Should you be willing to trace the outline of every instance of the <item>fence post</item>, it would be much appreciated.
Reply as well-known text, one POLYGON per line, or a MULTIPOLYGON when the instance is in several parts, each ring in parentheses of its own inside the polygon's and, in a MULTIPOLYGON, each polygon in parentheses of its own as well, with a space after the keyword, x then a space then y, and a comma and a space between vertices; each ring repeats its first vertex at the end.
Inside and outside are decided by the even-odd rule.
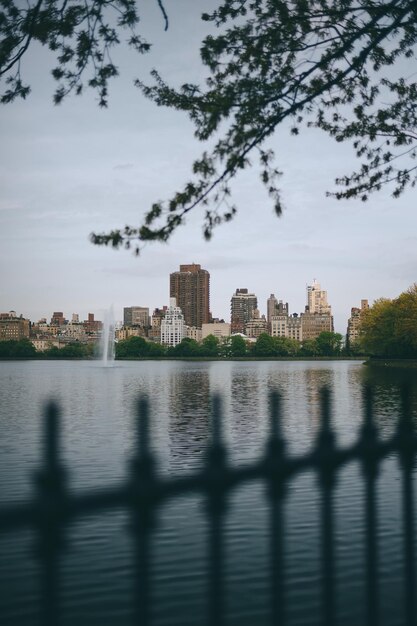
POLYGON ((330 417, 330 393, 328 388, 324 387, 320 392, 321 416, 321 427, 318 438, 316 452, 322 496, 322 565, 323 587, 323 622, 325 626, 335 626, 334 573, 334 539, 333 516, 333 489, 335 482, 336 465, 335 460, 335 437, 331 428, 330 417))
POLYGON ((378 585, 377 502, 376 483, 380 461, 393 452, 397 453, 402 473, 405 610, 407 626, 416 626, 415 585, 416 580, 415 563, 413 476, 417 443, 411 416, 410 388, 403 388, 401 396, 401 416, 395 436, 387 441, 379 441, 373 417, 372 391, 369 387, 364 389, 364 420, 359 441, 342 451, 336 447, 335 436, 330 423, 330 395, 328 389, 321 389, 321 427, 313 454, 293 459, 287 457, 280 422, 281 399, 275 391, 270 396, 271 430, 265 456, 247 467, 230 469, 226 462, 226 449, 222 442, 220 400, 216 395, 212 401, 212 440, 205 469, 184 480, 180 478, 158 479, 149 443, 149 411, 147 398, 142 397, 138 403, 136 449, 128 482, 105 493, 91 491, 78 495, 69 495, 66 488, 66 474, 60 460, 59 434, 60 416, 57 405, 50 402, 45 411, 43 468, 36 474, 37 494, 36 500, 11 506, 0 512, 0 529, 11 530, 14 524, 25 527, 33 525, 38 534, 38 554, 42 570, 42 626, 58 626, 60 621, 59 590, 59 556, 62 551, 64 530, 67 521, 80 515, 85 511, 102 511, 127 505, 131 512, 135 546, 135 622, 147 626, 151 620, 151 534, 157 507, 170 495, 197 492, 207 498, 207 512, 209 527, 208 547, 209 583, 209 626, 222 626, 225 620, 224 601, 224 546, 223 523, 228 495, 232 487, 254 478, 265 480, 271 511, 271 581, 272 623, 282 625, 285 619, 284 556, 284 505, 286 486, 290 477, 308 471, 317 471, 321 489, 322 572, 323 588, 323 625, 335 626, 335 582, 333 496, 338 468, 352 461, 361 461, 365 483, 367 618, 367 626, 375 626, 378 622, 378 585))
POLYGON ((367 625, 372 626, 378 624, 378 573, 377 550, 377 525, 375 485, 378 473, 378 446, 377 431, 373 418, 373 395, 371 387, 367 385, 363 389, 364 419, 359 444, 362 455, 362 468, 365 481, 366 548, 367 607, 367 625))
POLYGON ((47 626, 56 626, 60 623, 59 606, 59 555, 62 550, 63 536, 63 527, 66 517, 66 505, 65 472, 59 461, 59 436, 60 416, 58 408, 53 401, 46 406, 44 424, 44 453, 43 468, 35 476, 38 493, 35 515, 39 536, 39 541, 37 550, 42 570, 41 578, 42 582, 42 609, 41 623, 47 626))
POLYGON ((269 481, 267 491, 270 506, 271 558, 271 621, 272 625, 284 624, 285 616, 284 571, 284 535, 285 531, 283 506, 285 494, 285 444, 281 430, 281 395, 275 391, 270 394, 270 436, 267 444, 266 461, 267 478, 269 481))
POLYGON ((221 407, 219 395, 214 395, 212 399, 212 441, 208 453, 206 473, 207 477, 208 510, 210 523, 209 538, 209 626, 221 626, 224 622, 224 597, 223 578, 224 570, 223 553, 224 549, 223 520, 225 505, 224 491, 227 484, 228 475, 226 465, 226 452, 222 443, 221 428, 221 407))
POLYGON ((404 549, 405 569, 404 573, 405 583, 405 598, 406 622, 407 626, 415 626, 415 557, 414 534, 414 509, 412 476, 416 446, 416 440, 411 419, 411 413, 410 390, 408 386, 404 386, 401 390, 401 413, 397 432, 399 453, 399 457, 402 468, 403 506, 404 540, 404 549))
POLYGON ((143 626, 150 624, 151 614, 151 557, 150 534, 154 523, 155 488, 154 460, 149 447, 149 409, 147 397, 140 397, 137 405, 136 428, 136 453, 132 463, 130 489, 129 497, 132 509, 133 528, 135 547, 135 561, 134 602, 135 608, 134 623, 143 626))

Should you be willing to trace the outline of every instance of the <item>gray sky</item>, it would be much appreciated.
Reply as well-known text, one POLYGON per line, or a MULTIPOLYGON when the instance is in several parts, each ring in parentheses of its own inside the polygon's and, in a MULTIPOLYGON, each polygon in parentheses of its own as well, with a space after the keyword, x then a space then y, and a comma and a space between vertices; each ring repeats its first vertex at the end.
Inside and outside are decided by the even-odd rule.
POLYGON ((47 74, 53 65, 48 52, 32 47, 22 69, 32 85, 32 93, 27 100, 2 107, 0 118, 0 311, 14 310, 35 321, 59 309, 69 318, 76 311, 83 320, 91 310, 100 319, 104 310, 113 304, 117 320, 122 318, 122 307, 136 305, 154 307, 169 303, 169 274, 183 263, 198 262, 211 273, 211 309, 214 316, 230 319, 230 298, 236 288, 245 287, 257 294, 260 311, 266 314, 266 300, 271 293, 290 304, 290 312, 301 312, 306 302, 305 288, 315 277, 328 292, 337 331, 344 333, 351 306, 359 306, 361 298, 395 297, 417 280, 417 240, 416 191, 408 191, 398 201, 391 198, 388 190, 373 196, 365 205, 359 201, 340 202, 325 197, 336 176, 350 172, 355 164, 349 145, 339 145, 317 130, 309 130, 294 138, 283 127, 270 143, 277 153, 277 165, 284 173, 280 182, 285 209, 283 217, 277 219, 256 171, 247 171, 234 182, 234 197, 240 211, 232 223, 219 227, 210 243, 202 238, 202 210, 196 212, 167 244, 148 244, 138 259, 129 252, 96 247, 89 242, 89 234, 138 223, 153 201, 167 198, 188 179, 192 161, 203 149, 194 138, 192 126, 182 113, 162 109, 145 100, 132 83, 135 76, 146 77, 153 66, 172 83, 197 81, 203 77, 197 50, 207 26, 197 19, 208 3, 181 0, 169 7, 170 27, 166 34, 158 10, 149 2, 142 23, 142 31, 154 45, 152 53, 143 58, 123 50, 113 55, 122 75, 111 84, 109 109, 98 109, 94 92, 80 98, 70 97, 57 108, 52 103, 53 82, 47 74))

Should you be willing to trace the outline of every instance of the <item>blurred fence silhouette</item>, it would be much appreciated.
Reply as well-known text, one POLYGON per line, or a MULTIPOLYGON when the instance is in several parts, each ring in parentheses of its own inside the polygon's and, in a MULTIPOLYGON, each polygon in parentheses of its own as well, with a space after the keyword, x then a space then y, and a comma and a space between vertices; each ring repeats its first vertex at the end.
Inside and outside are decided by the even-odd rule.
POLYGON ((321 389, 321 425, 316 445, 312 451, 301 457, 288 457, 280 425, 280 395, 274 391, 270 397, 270 433, 265 452, 259 460, 242 468, 228 465, 226 448, 221 437, 221 409, 219 396, 212 399, 212 439, 204 468, 188 477, 160 477, 156 474, 154 460, 150 450, 148 400, 142 397, 138 402, 136 454, 130 464, 126 481, 118 487, 72 494, 67 489, 66 471, 60 460, 59 424, 59 408, 52 403, 46 408, 43 466, 36 476, 37 491, 32 501, 0 508, 0 530, 3 534, 20 527, 31 527, 38 538, 37 552, 42 568, 42 625, 55 626, 60 623, 59 580, 59 563, 67 524, 87 514, 123 508, 130 513, 135 562, 134 609, 133 623, 145 626, 151 623, 152 579, 150 574, 152 561, 150 537, 158 507, 170 498, 193 492, 206 497, 209 526, 207 553, 208 565, 207 612, 209 626, 225 624, 225 556, 223 546, 223 525, 226 505, 231 490, 247 481, 260 480, 265 484, 270 510, 270 621, 272 625, 286 624, 284 525, 286 486, 293 476, 312 470, 318 474, 321 497, 321 559, 322 625, 332 626, 338 622, 335 612, 335 561, 333 496, 339 469, 353 461, 360 461, 365 485, 365 542, 367 625, 374 626, 380 622, 378 595, 378 566, 376 481, 380 462, 392 453, 398 454, 402 475, 404 589, 406 626, 414 626, 417 622, 415 596, 414 506, 412 492, 412 482, 417 443, 411 418, 410 393, 407 388, 402 389, 401 416, 395 433, 389 440, 379 441, 373 418, 372 388, 364 387, 364 418, 360 435, 355 444, 343 449, 337 447, 331 424, 330 397, 328 389, 321 389))

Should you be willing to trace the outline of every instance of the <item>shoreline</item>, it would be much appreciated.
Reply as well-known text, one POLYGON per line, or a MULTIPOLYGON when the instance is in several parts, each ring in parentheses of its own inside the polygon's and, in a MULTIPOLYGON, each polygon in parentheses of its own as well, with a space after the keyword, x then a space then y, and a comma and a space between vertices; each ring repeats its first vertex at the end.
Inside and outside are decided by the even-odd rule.
POLYGON ((150 360, 155 361, 159 360, 164 361, 192 361, 196 362, 201 361, 216 361, 220 362, 225 361, 246 361, 250 362, 257 361, 362 361, 369 357, 346 357, 342 356, 336 357, 328 357, 324 356, 318 357, 274 357, 276 356, 268 357, 254 356, 232 357, 185 357, 187 356, 179 357, 175 356, 171 357, 166 356, 162 357, 125 357, 114 359, 117 361, 141 361, 150 360))
MULTIPOLYGON (((266 361, 270 362, 274 361, 279 362, 315 362, 338 361, 355 361, 360 362, 368 367, 385 368, 417 369, 417 359, 407 359, 379 358, 364 356, 348 356, 284 357, 266 357, 255 356, 233 357, 218 357, 202 356, 190 357, 184 356, 180 357, 176 356, 147 356, 143 357, 123 357, 115 358, 114 362, 133 361, 146 361, 211 362, 259 362, 266 361)), ((41 356, 25 356, 19 357, 16 356, 12 357, 0 357, 0 362, 47 361, 53 362, 66 361, 86 361, 100 363, 102 359, 97 359, 89 357, 53 357, 45 358, 41 356)))
MULTIPOLYGON (((181 357, 173 356, 172 357, 166 356, 148 356, 144 357, 123 357, 115 358, 115 361, 189 361, 193 362, 214 361, 220 362, 225 361, 246 361, 250 362, 257 361, 362 361, 360 362, 369 361, 369 357, 330 356, 304 357, 265 357, 255 356, 233 357, 189 357, 185 356, 181 357)), ((60 357, 46 358, 39 356, 31 357, 0 357, 0 361, 88 361, 100 363, 102 359, 97 359, 86 357, 82 358, 78 357, 60 357)), ((415 362, 417 367, 417 360, 415 362)))
POLYGON ((382 368, 417 368, 417 359, 391 358, 380 358, 370 357, 366 359, 366 366, 374 366, 382 368))

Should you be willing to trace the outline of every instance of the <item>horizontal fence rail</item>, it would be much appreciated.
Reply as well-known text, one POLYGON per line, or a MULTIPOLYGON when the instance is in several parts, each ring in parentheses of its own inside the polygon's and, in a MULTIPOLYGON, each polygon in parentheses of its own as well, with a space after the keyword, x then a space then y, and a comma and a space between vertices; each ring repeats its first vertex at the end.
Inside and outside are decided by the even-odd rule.
POLYGON ((67 473, 60 459, 60 411, 54 402, 46 407, 43 466, 36 475, 36 493, 31 501, 0 507, 0 532, 6 533, 19 528, 32 528, 37 538, 37 555, 42 567, 42 624, 53 626, 60 624, 59 583, 59 561, 64 548, 65 531, 69 523, 85 515, 123 509, 130 513, 135 560, 134 602, 134 623, 148 626, 151 622, 151 537, 159 506, 168 500, 184 494, 197 493, 206 498, 209 528, 207 552, 208 566, 207 613, 209 626, 221 626, 225 621, 225 581, 224 520, 228 497, 234 488, 253 480, 264 481, 270 511, 270 569, 271 625, 286 624, 284 525, 285 502, 287 485, 293 477, 312 470, 318 475, 321 497, 320 527, 321 531, 321 553, 322 625, 329 626, 337 624, 335 605, 335 554, 333 497, 339 470, 355 460, 361 464, 365 490, 365 548, 367 624, 373 626, 380 622, 378 595, 378 554, 377 535, 378 527, 376 481, 381 462, 393 453, 397 454, 401 465, 405 599, 406 626, 415 626, 417 619, 415 600, 415 566, 413 472, 417 449, 417 441, 411 417, 410 390, 404 386, 401 393, 401 413, 395 433, 385 441, 379 439, 373 416, 373 390, 365 386, 363 423, 357 442, 345 448, 338 447, 331 424, 330 391, 325 387, 320 392, 321 424, 315 447, 308 453, 299 457, 288 456, 281 428, 281 397, 277 391, 270 394, 270 432, 264 453, 259 459, 244 466, 233 467, 228 463, 227 450, 222 437, 221 401, 217 395, 212 398, 212 438, 204 467, 188 476, 166 477, 157 475, 155 459, 150 448, 149 404, 145 396, 139 399, 137 407, 135 457, 130 461, 126 480, 115 487, 84 491, 77 494, 69 493, 67 473))

